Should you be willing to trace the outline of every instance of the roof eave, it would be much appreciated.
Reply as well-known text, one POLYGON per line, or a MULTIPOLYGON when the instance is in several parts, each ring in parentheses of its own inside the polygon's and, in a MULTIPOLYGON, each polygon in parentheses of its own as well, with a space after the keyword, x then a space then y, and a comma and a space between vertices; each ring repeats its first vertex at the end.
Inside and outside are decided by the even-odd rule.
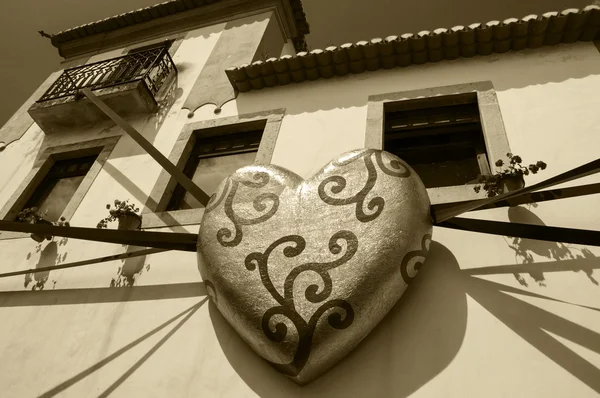
POLYGON ((308 52, 301 52, 294 56, 284 56, 228 69, 226 72, 235 89, 244 92, 270 87, 347 75, 424 63, 498 53, 579 41, 589 41, 600 39, 600 7, 593 5, 580 9, 568 9, 561 12, 549 12, 542 15, 529 15, 521 19, 511 18, 501 21, 493 21, 483 24, 477 23, 466 26, 458 26, 402 35, 344 44, 338 47, 329 47, 324 50, 319 49, 308 52))
POLYGON ((286 39, 293 40, 297 51, 305 50, 304 36, 309 33, 309 27, 300 0, 170 0, 163 3, 123 14, 60 32, 52 36, 51 42, 63 58, 72 58, 88 53, 120 46, 124 43, 141 41, 169 34, 227 21, 240 17, 271 9, 275 10, 280 18, 286 39))

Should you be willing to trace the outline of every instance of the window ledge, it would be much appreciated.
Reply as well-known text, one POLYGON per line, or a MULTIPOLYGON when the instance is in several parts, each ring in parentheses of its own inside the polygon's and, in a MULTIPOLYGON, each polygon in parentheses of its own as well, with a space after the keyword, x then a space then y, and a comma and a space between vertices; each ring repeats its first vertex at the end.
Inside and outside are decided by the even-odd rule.
POLYGON ((429 188, 427 190, 431 205, 445 204, 450 203, 460 202, 487 198, 486 193, 483 189, 478 193, 474 192, 474 187, 482 184, 466 184, 468 185, 453 186, 429 188))
POLYGON ((145 210, 142 214, 143 217, 142 222, 142 229, 158 228, 200 224, 204 213, 204 208, 197 209, 193 209, 161 212, 153 213, 149 210, 145 210))

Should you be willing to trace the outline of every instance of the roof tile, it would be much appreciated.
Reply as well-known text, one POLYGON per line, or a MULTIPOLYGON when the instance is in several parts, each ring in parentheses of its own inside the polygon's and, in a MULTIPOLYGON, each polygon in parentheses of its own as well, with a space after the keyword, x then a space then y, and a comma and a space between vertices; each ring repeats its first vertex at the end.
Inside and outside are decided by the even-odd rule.
POLYGON ((485 24, 475 23, 468 26, 456 26, 449 29, 440 28, 433 31, 422 31, 416 34, 406 33, 399 36, 389 36, 384 39, 376 38, 369 41, 361 41, 354 44, 347 43, 337 47, 328 47, 324 50, 317 49, 309 53, 303 52, 294 57, 288 56, 267 61, 273 68, 262 67, 260 78, 253 71, 252 66, 240 66, 227 73, 234 87, 242 92, 272 86, 276 76, 277 85, 288 84, 292 81, 299 82, 363 72, 369 70, 406 66, 457 58, 491 54, 557 44, 561 42, 589 41, 600 38, 600 7, 593 5, 580 9, 568 9, 561 12, 551 12, 540 15, 529 15, 521 19, 511 18, 502 21, 491 21, 485 24), (262 83, 255 80, 262 79, 262 83))
MULTIPOLYGON (((150 20, 172 15, 192 9, 202 7, 222 0, 170 0, 165 2, 133 11, 88 24, 83 25, 66 30, 53 35, 51 40, 53 45, 58 48, 62 44, 82 38, 98 34, 101 34, 122 28, 145 22, 150 20)), ((306 45, 304 35, 310 33, 309 26, 304 13, 301 0, 289 0, 294 16, 297 29, 300 36, 294 39, 297 50, 304 50, 306 45)))

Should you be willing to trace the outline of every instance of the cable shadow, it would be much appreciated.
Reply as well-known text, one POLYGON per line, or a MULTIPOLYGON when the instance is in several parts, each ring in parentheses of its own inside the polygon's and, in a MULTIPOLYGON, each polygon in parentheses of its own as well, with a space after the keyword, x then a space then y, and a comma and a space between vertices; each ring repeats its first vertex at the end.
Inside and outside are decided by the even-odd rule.
MULTIPOLYGON (((154 98, 157 104, 157 109, 152 113, 134 118, 121 115, 126 120, 149 142, 153 144, 161 128, 177 99, 182 95, 183 91, 178 85, 178 76, 167 79, 154 98)), ((132 145, 116 147, 111 154, 111 158, 117 158, 128 157, 146 154, 145 150, 133 141, 132 145)), ((116 131, 122 132, 121 128, 113 124, 109 127, 116 129, 116 131)))
POLYGON ((103 167, 103 170, 107 172, 111 177, 131 194, 135 199, 139 203, 149 204, 155 206, 157 205, 153 200, 128 177, 125 175, 118 169, 109 162, 106 162, 103 167))
POLYGON ((35 291, 6 291, 0 292, 0 308, 8 307, 62 305, 98 303, 109 303, 135 301, 143 301, 165 299, 173 299, 206 296, 206 290, 204 282, 193 282, 191 283, 184 283, 144 286, 137 286, 118 288, 109 287, 105 288, 62 289, 35 291))
POLYGON ((579 345, 600 354, 600 334, 573 322, 511 296, 498 288, 498 284, 474 277, 467 277, 465 285, 468 294, 506 326, 562 368, 600 394, 600 369, 576 353, 546 332, 549 332, 562 337, 579 345))
POLYGON ((191 316, 209 299, 206 297, 198 303, 178 314, 157 327, 144 335, 118 350, 104 359, 89 367, 83 371, 39 396, 41 398, 48 398, 53 397, 100 369, 129 350, 165 328, 169 325, 185 315, 185 317, 141 358, 106 390, 99 396, 107 396, 126 380, 132 374, 151 356, 178 330, 191 318, 191 316))
MULTIPOLYGON (((593 258, 583 258, 571 260, 566 260, 542 262, 535 263, 535 270, 542 273, 553 272, 558 272, 571 271, 576 272, 583 269, 591 271, 596 269, 600 269, 600 258, 594 256, 593 258)), ((467 269, 463 271, 465 274, 473 276, 478 275, 509 274, 528 272, 531 271, 531 267, 527 264, 512 264, 508 265, 493 266, 467 269)))
POLYGON ((407 397, 440 373, 450 364, 460 349, 466 332, 467 316, 467 298, 461 282, 464 278, 452 253, 440 244, 433 242, 426 262, 409 288, 380 324, 365 338, 353 352, 321 377, 307 385, 300 387, 272 368, 249 348, 223 317, 213 303, 209 304, 209 312, 219 343, 232 367, 250 388, 261 397, 393 397, 407 397))
MULTIPOLYGON (((471 297, 505 325, 551 360, 589 387, 600 393, 600 369, 547 333, 554 334, 600 354, 600 333, 511 296, 515 294, 572 305, 598 312, 600 308, 576 304, 471 276, 472 270, 460 271, 456 260, 450 251, 438 243, 433 242, 429 256, 413 283, 390 313, 352 353, 320 378, 301 388, 273 369, 247 346, 222 316, 213 304, 209 304, 209 312, 219 342, 230 364, 249 387, 261 397, 322 397, 339 396, 349 397, 382 396, 407 397, 427 383, 446 368, 459 351, 465 335, 467 318, 466 297, 471 297)), ((556 266, 557 270, 573 270, 562 265, 556 266)))
POLYGON ((199 303, 195 305, 191 311, 189 310, 188 314, 169 332, 157 343, 141 358, 102 393, 97 397, 107 397, 115 390, 126 380, 163 345, 187 322, 208 299, 208 296, 199 303))
MULTIPOLYGON (((579 304, 558 299, 521 289, 515 288, 514 287, 486 280, 489 287, 493 287, 492 286, 500 292, 510 293, 517 294, 530 297, 535 298, 543 299, 552 301, 571 305, 591 310, 600 312, 600 308, 579 304)), ((469 270, 463 272, 466 275, 470 275, 469 270)))
MULTIPOLYGON (((569 263, 571 267, 578 264, 579 268, 572 268, 573 271, 583 271, 591 282, 596 285, 600 284, 593 276, 593 270, 600 267, 600 258, 596 257, 589 249, 585 248, 580 249, 558 242, 554 242, 514 237, 511 242, 507 241, 508 246, 515 252, 515 260, 522 265, 515 265, 514 277, 522 285, 527 287, 528 283, 519 272, 526 272, 541 286, 545 286, 544 268, 548 268, 549 263, 542 263, 542 267, 535 263, 537 257, 543 257, 554 260, 557 262, 564 260, 582 260, 569 263)), ((508 217, 511 222, 545 226, 546 224, 534 213, 522 206, 516 206, 508 208, 508 217)))

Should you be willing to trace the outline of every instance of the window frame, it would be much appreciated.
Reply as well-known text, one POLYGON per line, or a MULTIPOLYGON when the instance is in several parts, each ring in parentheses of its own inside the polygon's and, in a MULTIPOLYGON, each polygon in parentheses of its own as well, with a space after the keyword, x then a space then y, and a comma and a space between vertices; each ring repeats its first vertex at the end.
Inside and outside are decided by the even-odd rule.
POLYGON ((177 33, 169 36, 154 39, 146 40, 139 41, 139 42, 130 44, 123 48, 120 55, 126 55, 132 51, 134 52, 139 49, 150 48, 156 46, 164 45, 168 42, 172 42, 168 46, 169 54, 173 57, 184 40, 186 36, 186 33, 177 33))
MULTIPOLYGON (((260 144, 256 153, 254 164, 270 164, 279 132, 285 109, 277 109, 262 112, 233 116, 186 124, 182 130, 169 156, 169 161, 182 170, 186 165, 195 145, 197 138, 219 135, 226 135, 252 129, 252 125, 258 126, 264 123, 264 128, 260 144)), ((176 210, 166 210, 177 184, 176 180, 163 168, 158 179, 142 212, 143 217, 142 229, 200 224, 204 212, 203 208, 176 210)))
POLYGON ((166 48, 170 50, 171 47, 176 40, 177 39, 171 38, 173 39, 166 39, 162 41, 159 41, 148 44, 129 47, 131 48, 127 48, 122 52, 126 55, 144 51, 159 48, 166 48))
MULTIPOLYGON (((100 151, 88 156, 79 156, 71 157, 61 160, 53 159, 54 161, 48 172, 36 187, 23 207, 24 208, 30 208, 35 207, 45 212, 45 210, 42 205, 46 202, 50 195, 61 180, 76 177, 81 177, 81 180, 77 187, 69 198, 69 202, 76 192, 78 187, 83 181, 93 165, 100 151), (62 163, 63 170, 54 169, 61 164, 62 163), (87 168, 80 169, 81 164, 88 165, 87 168), (72 166, 76 166, 75 170, 69 171, 72 166), (68 165, 66 170, 64 170, 65 165, 68 165)), ((49 221, 58 221, 58 218, 54 220, 48 217, 49 221)), ((68 201, 64 206, 68 205, 68 201)))
MULTIPOLYGON (((14 221, 19 213, 50 171, 55 161, 82 157, 97 154, 97 157, 67 205, 61 216, 70 221, 94 181, 102 169, 104 165, 121 136, 111 137, 64 145, 48 147, 41 151, 33 165, 32 169, 0 211, 0 220, 14 221)), ((0 240, 25 237, 29 235, 17 232, 0 232, 0 240)))
MULTIPOLYGON (((183 168, 184 175, 193 180, 196 173, 200 165, 202 159, 226 157, 230 155, 234 155, 246 153, 253 153, 255 160, 257 155, 259 147, 266 125, 266 121, 257 122, 255 127, 254 122, 246 123, 239 125, 242 130, 238 133, 233 133, 201 137, 203 140, 218 139, 223 136, 231 144, 235 139, 245 134, 252 135, 254 146, 250 148, 246 146, 240 149, 227 148, 221 151, 211 151, 207 153, 199 153, 198 134, 195 134, 194 144, 185 164, 183 168), (258 136, 257 132, 260 132, 260 139, 258 136), (242 126, 249 126, 247 129, 242 126), (230 137, 229 141, 226 137, 230 137)), ((177 211, 181 209, 169 208, 173 205, 174 198, 176 201, 175 203, 178 207, 182 205, 187 192, 181 185, 176 185, 176 187, 171 195, 166 211, 177 211)), ((210 195, 210 192, 205 192, 210 195)))
MULTIPOLYGON (((498 159, 504 159, 510 151, 509 145, 496 94, 491 81, 484 81, 470 83, 374 95, 369 97, 367 109, 367 124, 365 142, 365 147, 372 149, 384 149, 385 119, 385 107, 402 106, 402 102, 420 99, 429 99, 434 102, 436 97, 444 97, 449 95, 475 93, 479 110, 481 125, 487 156, 487 162, 489 173, 495 168, 493 163, 498 159)), ((427 190, 432 205, 458 202, 486 198, 483 190, 477 193, 472 188, 479 184, 465 184, 452 186, 429 188, 427 190)), ((478 155, 480 166, 483 160, 478 155)))

